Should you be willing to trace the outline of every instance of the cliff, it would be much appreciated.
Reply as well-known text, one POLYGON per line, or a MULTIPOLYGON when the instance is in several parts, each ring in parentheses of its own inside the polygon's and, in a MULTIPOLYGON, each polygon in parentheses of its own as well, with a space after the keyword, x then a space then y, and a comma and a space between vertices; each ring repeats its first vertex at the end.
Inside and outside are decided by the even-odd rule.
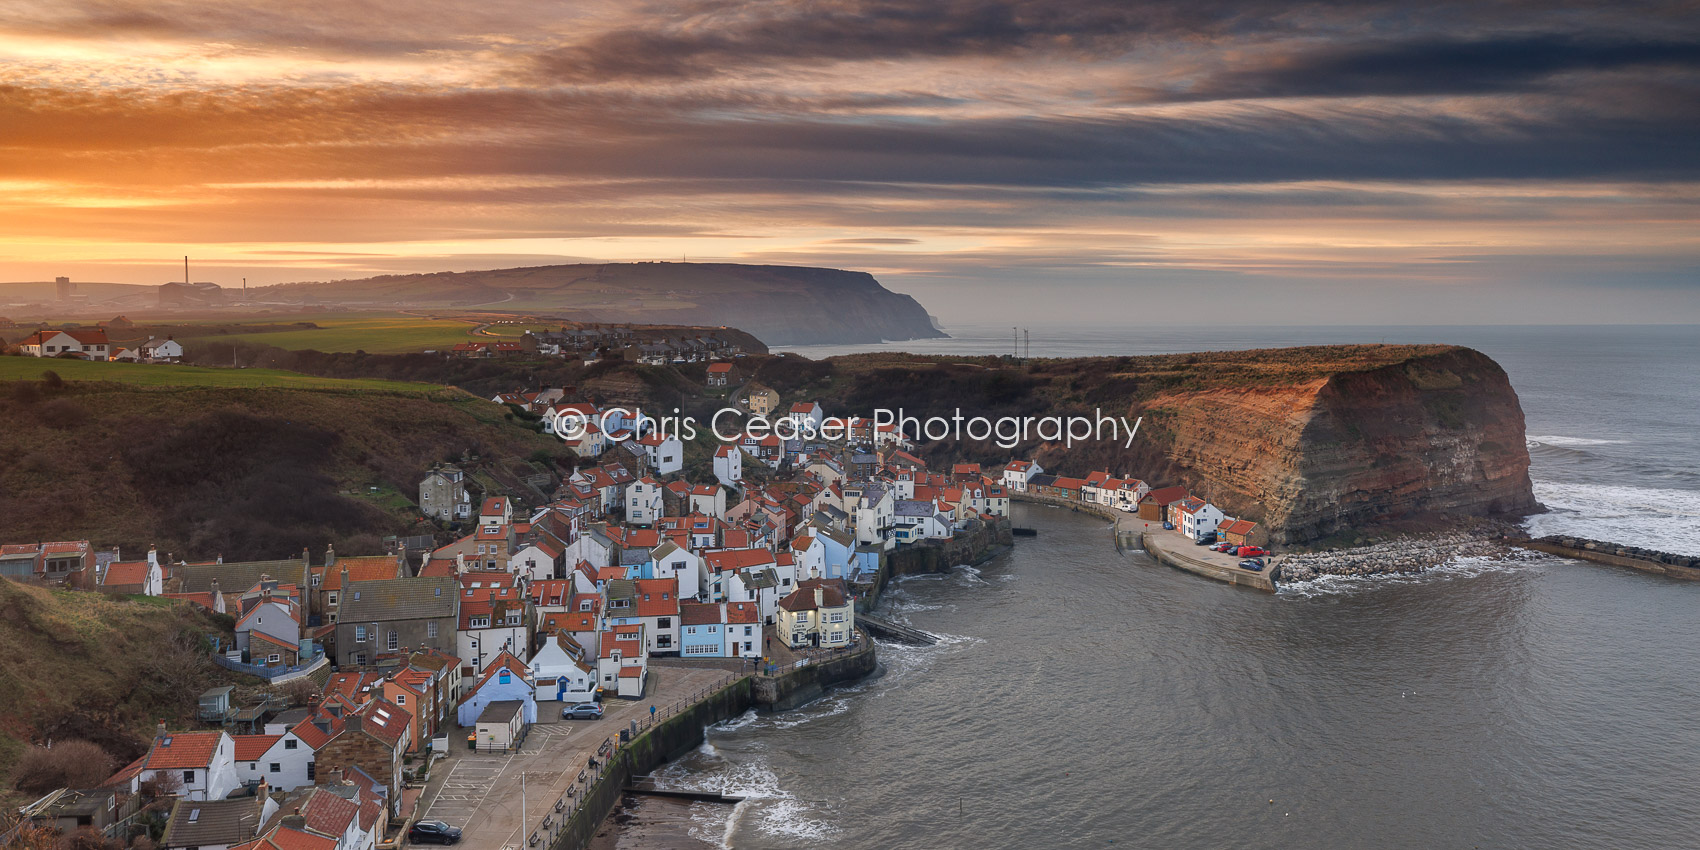
POLYGON ((581 321, 730 326, 745 330, 771 345, 872 342, 942 337, 920 305, 911 297, 889 291, 868 273, 819 268, 706 263, 636 263, 565 265, 483 271, 384 276, 358 280, 285 284, 263 288, 264 298, 357 307, 487 307, 504 311, 556 312, 581 321))
POLYGON ((985 442, 935 443, 927 451, 938 464, 958 459, 998 465, 1012 457, 1036 457, 1048 471, 1082 476, 1099 468, 1140 477, 1155 486, 1183 484, 1232 513, 1264 522, 1277 543, 1312 540, 1358 526, 1446 517, 1521 514, 1537 509, 1531 490, 1522 409, 1504 371, 1488 357, 1469 348, 1437 346, 1334 346, 1143 357, 1047 360, 1020 367, 992 358, 926 358, 909 355, 863 355, 827 360, 829 374, 806 373, 809 388, 824 388, 830 414, 869 413, 874 407, 902 408, 912 415, 948 415, 957 407, 969 416, 1123 415, 1145 419, 1132 447, 1108 441, 1065 446, 1032 439, 1006 450, 985 442))

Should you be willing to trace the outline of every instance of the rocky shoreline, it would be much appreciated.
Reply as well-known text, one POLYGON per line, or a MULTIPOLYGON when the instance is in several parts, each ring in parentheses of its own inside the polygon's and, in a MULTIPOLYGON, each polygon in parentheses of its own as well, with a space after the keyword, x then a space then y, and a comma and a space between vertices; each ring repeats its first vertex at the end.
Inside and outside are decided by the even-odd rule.
POLYGON ((1299 553, 1281 557, 1272 568, 1274 577, 1281 583, 1310 581, 1326 576, 1360 576, 1420 573, 1462 557, 1490 557, 1509 560, 1526 560, 1543 556, 1518 547, 1528 537, 1517 525, 1498 522, 1483 522, 1468 529, 1407 535, 1354 548, 1299 553))

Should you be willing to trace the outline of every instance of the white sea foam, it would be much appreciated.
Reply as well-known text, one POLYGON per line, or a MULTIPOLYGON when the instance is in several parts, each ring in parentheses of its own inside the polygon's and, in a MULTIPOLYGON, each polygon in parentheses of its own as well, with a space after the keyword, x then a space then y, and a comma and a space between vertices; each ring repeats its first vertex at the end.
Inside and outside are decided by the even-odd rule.
POLYGON ((1542 445, 1568 447, 1623 444, 1628 441, 1622 440, 1603 439, 1552 435, 1526 436, 1526 440, 1531 446, 1542 445))
POLYGON ((1700 491, 1678 489, 1547 482, 1537 481, 1534 485, 1535 496, 1550 512, 1529 517, 1527 526, 1532 536, 1573 535, 1683 554, 1700 554, 1700 491))
POLYGON ((1324 575, 1309 581, 1283 583, 1278 586, 1277 597, 1293 601, 1340 596, 1401 585, 1475 578, 1492 573, 1512 572, 1527 568, 1531 563, 1553 560, 1547 557, 1512 560, 1505 560, 1482 556, 1458 557, 1446 563, 1421 572, 1376 574, 1358 576, 1324 575))
POLYGON ((778 776, 762 756, 746 755, 736 762, 717 759, 695 771, 675 763, 654 774, 662 787, 716 792, 745 799, 732 807, 717 806, 691 807, 692 837, 723 847, 733 847, 739 828, 749 825, 765 834, 796 840, 812 842, 830 837, 838 830, 810 803, 799 800, 783 787, 778 776))

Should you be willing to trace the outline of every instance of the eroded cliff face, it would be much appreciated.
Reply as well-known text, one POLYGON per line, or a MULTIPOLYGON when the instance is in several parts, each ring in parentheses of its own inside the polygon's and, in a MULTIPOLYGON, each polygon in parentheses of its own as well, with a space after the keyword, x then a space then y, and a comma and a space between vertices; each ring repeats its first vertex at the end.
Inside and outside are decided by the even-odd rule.
POLYGON ((1276 541, 1290 542, 1316 539, 1347 528, 1429 514, 1485 516, 1526 513, 1537 508, 1531 488, 1522 409, 1504 371, 1488 357, 1470 349, 1448 347, 1375 368, 1344 371, 1284 386, 1208 389, 1158 396, 1146 404, 1154 445, 1176 467, 1183 482, 1234 513, 1261 518, 1276 541))

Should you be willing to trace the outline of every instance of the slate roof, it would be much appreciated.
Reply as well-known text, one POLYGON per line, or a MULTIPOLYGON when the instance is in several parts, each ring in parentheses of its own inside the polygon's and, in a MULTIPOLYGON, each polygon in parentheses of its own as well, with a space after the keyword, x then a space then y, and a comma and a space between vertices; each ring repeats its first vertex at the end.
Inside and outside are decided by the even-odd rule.
POLYGON ((431 576, 403 578, 366 582, 352 582, 339 603, 339 621, 349 623, 456 617, 457 610, 457 582, 455 578, 431 576))
POLYGON ((240 593, 258 584, 263 574, 284 583, 305 583, 307 575, 306 565, 302 559, 286 559, 281 560, 180 565, 176 571, 182 582, 181 593, 203 593, 211 591, 211 581, 216 577, 221 593, 240 593))
POLYGON ((523 702, 519 700, 497 700, 489 703, 478 717, 476 722, 483 723, 509 723, 523 709, 523 702))
POLYGON ((234 799, 211 801, 198 801, 179 800, 174 803, 160 847, 188 847, 233 845, 252 840, 261 825, 261 816, 264 799, 260 797, 246 797, 234 799))

